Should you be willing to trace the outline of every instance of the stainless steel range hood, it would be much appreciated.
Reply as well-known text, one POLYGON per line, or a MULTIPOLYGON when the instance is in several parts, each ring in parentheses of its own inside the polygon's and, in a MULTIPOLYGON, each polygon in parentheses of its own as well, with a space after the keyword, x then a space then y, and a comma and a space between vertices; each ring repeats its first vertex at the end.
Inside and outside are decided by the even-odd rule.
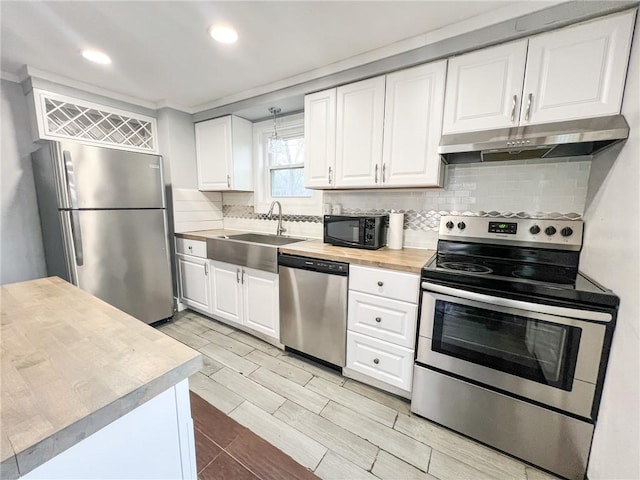
POLYGON ((591 155, 627 138, 629 133, 629 127, 623 115, 610 116, 493 130, 443 135, 437 152, 450 164, 538 158, 552 158, 591 155))

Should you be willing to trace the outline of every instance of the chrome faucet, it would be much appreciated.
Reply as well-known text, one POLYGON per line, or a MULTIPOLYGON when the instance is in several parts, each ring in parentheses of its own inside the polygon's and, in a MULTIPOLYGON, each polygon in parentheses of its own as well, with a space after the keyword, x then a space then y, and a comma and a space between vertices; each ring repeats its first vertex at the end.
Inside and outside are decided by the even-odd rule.
POLYGON ((281 236, 285 231, 286 233, 286 228, 282 226, 282 209, 281 205, 279 201, 273 201, 270 206, 270 208, 268 212, 267 217, 270 221, 273 217, 273 211, 276 204, 278 207, 278 223, 276 235, 281 236))

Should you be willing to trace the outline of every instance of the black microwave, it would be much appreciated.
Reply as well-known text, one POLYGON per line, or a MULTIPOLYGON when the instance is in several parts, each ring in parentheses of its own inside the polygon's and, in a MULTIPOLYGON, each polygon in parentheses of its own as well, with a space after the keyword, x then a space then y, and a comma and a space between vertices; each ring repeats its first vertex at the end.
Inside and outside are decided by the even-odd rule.
POLYGON ((383 215, 324 215, 324 227, 323 242, 331 245, 376 250, 386 245, 389 216, 385 214, 383 215))

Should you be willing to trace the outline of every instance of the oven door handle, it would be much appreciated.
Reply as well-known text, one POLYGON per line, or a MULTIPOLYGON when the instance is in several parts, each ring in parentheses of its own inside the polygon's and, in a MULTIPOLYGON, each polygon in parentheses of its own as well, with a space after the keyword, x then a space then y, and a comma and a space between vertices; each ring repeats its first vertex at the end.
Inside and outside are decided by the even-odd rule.
POLYGON ((496 305, 523 310, 527 310, 554 315, 579 319, 603 322, 610 322, 612 319, 612 315, 608 313, 582 310, 527 302, 473 292, 427 282, 422 282, 421 285, 423 290, 454 296, 460 298, 476 301, 492 305, 496 305))

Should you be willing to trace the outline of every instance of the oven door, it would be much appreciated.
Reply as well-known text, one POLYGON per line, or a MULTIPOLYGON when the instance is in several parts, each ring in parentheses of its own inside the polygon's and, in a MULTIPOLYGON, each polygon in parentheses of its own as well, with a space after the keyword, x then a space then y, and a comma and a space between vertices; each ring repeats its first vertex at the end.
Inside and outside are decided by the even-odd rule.
POLYGON ((562 410, 587 418, 592 418, 592 411, 607 326, 583 319, 607 321, 612 317, 607 314, 517 301, 424 282, 418 349, 416 361, 422 364, 562 410))

